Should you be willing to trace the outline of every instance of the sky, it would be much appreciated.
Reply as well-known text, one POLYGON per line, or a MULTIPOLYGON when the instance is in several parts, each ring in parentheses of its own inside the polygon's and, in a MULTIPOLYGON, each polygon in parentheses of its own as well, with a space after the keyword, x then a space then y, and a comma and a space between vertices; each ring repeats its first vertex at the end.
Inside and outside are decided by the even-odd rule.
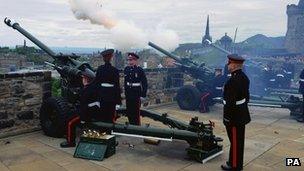
MULTIPOLYGON (((161 25, 166 28, 175 31, 179 38, 179 43, 201 42, 203 32, 205 31, 206 18, 209 13, 210 17, 210 32, 214 40, 219 38, 227 32, 233 38, 235 29, 238 26, 237 42, 245 40, 247 38, 256 34, 263 34, 267 36, 285 36, 287 29, 287 23, 286 6, 289 4, 298 3, 298 0, 195 0, 100 0, 100 5, 118 19, 132 22, 137 26, 144 29, 154 29, 157 25, 161 25)), ((93 25, 89 21, 77 20, 72 11, 68 0, 0 0, 0 46, 13 46, 23 43, 24 37, 20 34, 5 25, 2 21, 6 16, 19 23, 23 27, 43 42, 49 46, 62 47, 93 47, 100 48, 113 46, 111 39, 111 32, 107 29, 100 25, 93 25)))

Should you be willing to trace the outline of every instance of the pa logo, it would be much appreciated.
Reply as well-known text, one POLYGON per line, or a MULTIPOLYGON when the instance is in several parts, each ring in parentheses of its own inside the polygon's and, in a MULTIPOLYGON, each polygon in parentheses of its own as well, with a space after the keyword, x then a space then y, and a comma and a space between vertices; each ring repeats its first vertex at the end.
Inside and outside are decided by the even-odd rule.
POLYGON ((299 158, 286 158, 286 166, 301 166, 301 163, 299 158))

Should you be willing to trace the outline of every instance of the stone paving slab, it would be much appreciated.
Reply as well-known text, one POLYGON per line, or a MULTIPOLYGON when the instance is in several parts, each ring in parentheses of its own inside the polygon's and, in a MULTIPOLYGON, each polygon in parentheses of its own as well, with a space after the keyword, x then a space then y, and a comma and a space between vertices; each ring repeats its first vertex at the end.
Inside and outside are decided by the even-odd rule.
MULTIPOLYGON (((181 170, 185 171, 206 170, 220 170, 220 165, 227 161, 228 155, 229 143, 225 128, 222 123, 222 105, 216 105, 211 108, 211 112, 207 114, 202 114, 196 111, 185 111, 181 110, 175 105, 171 105, 152 109, 161 113, 167 113, 171 116, 187 122, 189 121, 191 117, 198 116, 200 120, 206 121, 210 120, 214 121, 216 126, 214 131, 215 135, 219 136, 223 138, 224 154, 221 155, 205 164, 201 164, 191 160, 187 156, 185 150, 188 146, 186 142, 180 141, 167 142, 163 141, 157 146, 145 144, 142 139, 137 139, 125 137, 117 137, 119 144, 117 147, 117 153, 113 156, 100 162, 73 158, 74 148, 63 149, 58 146, 65 139, 58 139, 45 136, 40 132, 33 133, 4 139, 0 139, 0 171, 14 170, 18 171, 29 170, 53 170, 57 171, 66 170, 86 171, 97 170, 136 170, 144 171, 161 170, 181 170), (133 144, 134 148, 128 145, 133 144)), ((250 110, 252 114, 252 122, 246 126, 245 165, 244 170, 303 170, 304 160, 304 124, 302 124, 290 119, 288 110, 256 107, 252 107, 250 110), (285 167, 285 157, 300 157, 302 162, 302 167, 285 167)), ((143 118, 143 124, 148 123, 152 125, 168 128, 166 126, 147 118, 143 118)), ((124 123, 127 118, 120 118, 119 122, 124 123)))
POLYGON ((33 162, 39 160, 43 160, 43 157, 34 152, 29 149, 25 148, 21 147, 23 148, 17 148, 5 151, 2 151, 0 154, 0 160, 4 165, 9 166, 25 163, 33 162))
POLYGON ((4 164, 0 162, 0 170, 3 171, 9 171, 9 170, 4 164))
POLYGON ((31 162, 24 163, 15 165, 9 166, 9 169, 12 171, 63 171, 67 170, 59 166, 55 163, 44 159, 45 160, 38 160, 31 162))

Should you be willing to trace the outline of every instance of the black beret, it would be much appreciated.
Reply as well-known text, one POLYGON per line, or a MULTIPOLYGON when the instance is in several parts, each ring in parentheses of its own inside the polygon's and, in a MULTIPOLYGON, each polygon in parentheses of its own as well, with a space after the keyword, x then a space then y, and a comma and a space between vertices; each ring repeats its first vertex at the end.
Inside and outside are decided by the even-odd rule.
POLYGON ((227 56, 228 59, 232 61, 234 61, 238 63, 242 63, 246 60, 245 59, 237 54, 231 54, 227 56))
POLYGON ((106 56, 114 53, 114 49, 108 49, 106 50, 105 50, 100 53, 102 56, 106 56))
POLYGON ((139 59, 139 56, 136 54, 132 52, 131 52, 127 54, 129 55, 127 56, 131 56, 136 58, 139 59))

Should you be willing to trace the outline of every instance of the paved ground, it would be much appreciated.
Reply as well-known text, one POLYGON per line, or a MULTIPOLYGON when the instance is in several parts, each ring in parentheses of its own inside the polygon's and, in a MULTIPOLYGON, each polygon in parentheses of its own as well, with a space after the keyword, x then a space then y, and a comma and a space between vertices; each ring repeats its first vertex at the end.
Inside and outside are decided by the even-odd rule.
MULTIPOLYGON (((116 155, 101 162, 90 161, 73 158, 74 148, 64 150, 59 148, 59 143, 64 139, 56 139, 44 136, 41 132, 32 133, 0 140, 0 171, 5 171, 9 170, 16 171, 49 171, 72 170, 74 171, 109 170, 178 170, 187 171, 194 170, 220 170, 219 166, 226 161, 227 157, 228 143, 225 130, 222 124, 221 117, 222 105, 214 106, 210 114, 201 114, 197 112, 182 111, 175 105, 171 105, 152 109, 156 111, 169 113, 172 116, 186 121, 194 116, 198 116, 202 120, 211 120, 216 122, 215 134, 224 138, 224 154, 210 161, 204 165, 188 159, 184 150, 188 146, 184 141, 163 142, 158 146, 149 145, 143 143, 142 139, 138 139, 122 137, 118 138, 119 144, 116 155), (129 147, 128 143, 134 145, 134 148, 129 147)), ((250 170, 254 171, 261 170, 304 170, 304 125, 290 119, 288 110, 267 108, 261 108, 255 107, 251 109, 252 121, 247 127, 246 134, 245 166, 244 170, 250 170), (301 158, 302 163, 302 167, 285 167, 285 157, 296 157, 301 158)), ((144 119, 144 123, 158 124, 148 119, 144 119)), ((120 118, 120 122, 125 121, 120 118)))

